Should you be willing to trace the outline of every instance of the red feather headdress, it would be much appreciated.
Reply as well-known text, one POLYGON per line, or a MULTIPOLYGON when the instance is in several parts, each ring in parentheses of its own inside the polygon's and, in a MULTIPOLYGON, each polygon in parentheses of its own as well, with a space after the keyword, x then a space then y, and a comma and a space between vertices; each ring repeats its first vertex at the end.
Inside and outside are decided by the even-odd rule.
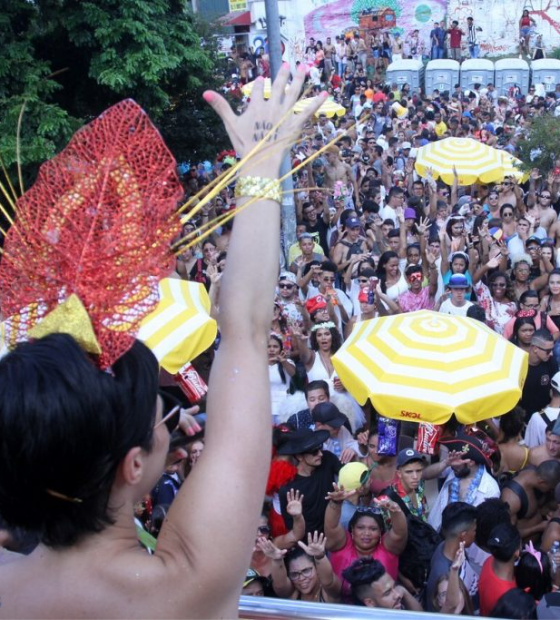
POLYGON ((59 155, 42 165, 36 182, 17 202, 17 218, 6 237, 0 268, 0 307, 5 318, 6 340, 11 347, 30 336, 38 337, 54 331, 67 331, 80 340, 87 350, 98 354, 100 367, 108 367, 131 347, 140 321, 153 310, 158 300, 158 283, 174 266, 171 243, 182 228, 176 210, 183 192, 176 173, 176 162, 144 111, 133 100, 125 100, 112 107, 75 134, 67 146, 59 155))

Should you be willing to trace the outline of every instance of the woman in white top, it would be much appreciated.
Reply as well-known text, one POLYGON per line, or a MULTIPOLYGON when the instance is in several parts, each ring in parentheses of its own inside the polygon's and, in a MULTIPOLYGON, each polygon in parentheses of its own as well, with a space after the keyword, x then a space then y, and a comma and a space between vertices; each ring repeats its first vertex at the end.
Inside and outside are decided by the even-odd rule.
POLYGON ((405 276, 401 271, 399 267, 399 257, 397 253, 390 251, 386 251, 380 257, 377 269, 377 274, 380 281, 381 291, 390 299, 394 301, 402 294, 408 291, 409 286, 405 276))
POLYGON ((283 402, 289 397, 290 378, 294 376, 296 371, 294 362, 287 357, 287 353, 284 350, 282 337, 272 332, 269 337, 268 350, 269 375, 270 383, 272 414, 273 425, 278 424, 279 411, 283 402))
POLYGON ((359 404, 348 394, 333 368, 332 357, 340 347, 342 343, 342 336, 333 321, 314 325, 311 331, 310 341, 311 349, 307 344, 305 339, 300 332, 293 329, 294 343, 306 370, 308 381, 325 380, 329 386, 330 400, 346 414, 350 421, 353 432, 365 424, 365 416, 359 404))

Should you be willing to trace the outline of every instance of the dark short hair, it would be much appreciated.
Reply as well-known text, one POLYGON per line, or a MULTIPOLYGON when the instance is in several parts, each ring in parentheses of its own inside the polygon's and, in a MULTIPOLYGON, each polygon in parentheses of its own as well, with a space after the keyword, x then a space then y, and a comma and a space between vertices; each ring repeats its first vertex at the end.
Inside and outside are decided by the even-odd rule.
POLYGON ((500 523, 510 523, 511 519, 509 511, 509 505, 505 502, 498 498, 489 498, 476 507, 476 514, 477 526, 475 540, 477 545, 485 551, 487 551, 487 543, 493 528, 500 523))
POLYGON ((310 391, 321 389, 325 392, 326 396, 330 398, 329 386, 327 382, 323 380, 316 380, 310 382, 305 386, 304 391, 305 397, 307 398, 310 391))
POLYGON ((372 510, 356 510, 352 516, 348 524, 348 531, 351 533, 359 520, 362 518, 371 518, 375 520, 378 525, 382 534, 385 532, 385 526, 383 518, 381 514, 372 510))
POLYGON ((351 586, 351 591, 357 605, 364 605, 363 601, 366 597, 371 584, 375 583, 385 575, 386 570, 382 563, 375 559, 367 557, 359 559, 355 561, 347 568, 342 572, 342 576, 351 586))
POLYGON ((549 485, 551 488, 556 486, 560 481, 560 463, 556 460, 551 459, 543 462, 537 467, 535 472, 538 477, 549 485))
POLYGON ((497 618, 521 619, 530 618, 536 618, 536 606, 534 598, 529 594, 517 588, 512 588, 500 597, 493 609, 489 614, 490 617, 497 618))
MULTIPOLYGON (((537 342, 542 342, 553 343, 554 341, 553 337, 549 330, 541 328, 535 331, 531 339, 531 344, 533 345, 537 342)), ((560 468, 560 463, 559 466, 560 468)))
POLYGON ((321 267, 323 272, 326 271, 336 274, 338 270, 336 264, 331 261, 327 260, 321 263, 321 267))
POLYGON ((22 527, 37 534, 43 544, 57 548, 71 546, 85 535, 100 531, 115 521, 107 504, 118 466, 132 446, 151 451, 158 385, 158 363, 151 351, 139 341, 112 366, 112 374, 98 369, 70 335, 54 334, 19 346, 0 361, 0 435, 2 442, 0 453, 0 504, 3 517, 9 525, 22 527), (48 490, 82 501, 78 502, 61 499, 50 494, 48 490))
POLYGON ((470 527, 476 520, 476 508, 464 502, 457 501, 446 506, 442 514, 442 525, 441 529, 444 536, 456 536, 462 531, 470 527))
POLYGON ((516 527, 509 522, 506 522, 495 525, 492 529, 486 544, 487 548, 495 559, 502 562, 507 562, 511 560, 515 554, 520 549, 521 543, 521 537, 516 527))

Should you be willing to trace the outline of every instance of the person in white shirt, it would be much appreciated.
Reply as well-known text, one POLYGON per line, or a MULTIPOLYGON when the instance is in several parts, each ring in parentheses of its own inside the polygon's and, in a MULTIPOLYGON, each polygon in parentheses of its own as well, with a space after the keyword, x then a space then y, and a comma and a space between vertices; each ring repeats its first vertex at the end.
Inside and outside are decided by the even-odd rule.
POLYGON ((452 465, 439 494, 429 514, 428 523, 438 531, 441 525, 442 513, 448 504, 459 501, 465 502, 473 506, 477 506, 489 498, 500 498, 500 490, 498 484, 489 472, 491 468, 490 456, 481 440, 474 436, 459 431, 456 437, 441 441, 450 451, 463 452, 463 463, 452 465))
POLYGON ((397 209, 403 207, 404 203, 404 191, 400 188, 395 186, 391 188, 388 197, 387 203, 381 210, 379 215, 383 221, 390 219, 394 222, 395 228, 399 228, 400 224, 397 214, 397 209))
POLYGON ((344 425, 348 420, 332 402, 321 402, 315 406, 312 412, 312 416, 315 430, 326 430, 330 433, 330 437, 323 445, 323 450, 328 450, 337 456, 342 463, 347 463, 358 458, 359 452, 358 442, 353 437, 351 433, 344 425))
POLYGON ((525 434, 525 443, 528 448, 536 447, 544 444, 546 437, 546 430, 549 423, 554 422, 558 419, 560 412, 560 372, 557 372, 552 378, 550 382, 551 388, 551 400, 548 406, 540 411, 533 413, 529 421, 525 434))
POLYGON ((451 291, 451 296, 440 303, 439 312, 456 316, 461 316, 466 317, 468 309, 474 304, 464 298, 469 288, 468 280, 464 274, 454 274, 451 277, 447 286, 451 291))

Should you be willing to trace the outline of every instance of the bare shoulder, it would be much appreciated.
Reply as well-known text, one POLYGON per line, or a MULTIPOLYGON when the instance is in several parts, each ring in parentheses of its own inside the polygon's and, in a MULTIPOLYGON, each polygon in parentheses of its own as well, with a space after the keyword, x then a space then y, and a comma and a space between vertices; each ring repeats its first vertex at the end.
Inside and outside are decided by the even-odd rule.
POLYGON ((146 618, 233 617, 237 616, 237 593, 222 597, 220 601, 213 601, 204 593, 210 590, 210 576, 201 575, 189 567, 168 564, 139 550, 109 557, 93 552, 79 554, 62 552, 54 559, 52 553, 34 553, 28 557, 0 566, 0 618, 146 618))

